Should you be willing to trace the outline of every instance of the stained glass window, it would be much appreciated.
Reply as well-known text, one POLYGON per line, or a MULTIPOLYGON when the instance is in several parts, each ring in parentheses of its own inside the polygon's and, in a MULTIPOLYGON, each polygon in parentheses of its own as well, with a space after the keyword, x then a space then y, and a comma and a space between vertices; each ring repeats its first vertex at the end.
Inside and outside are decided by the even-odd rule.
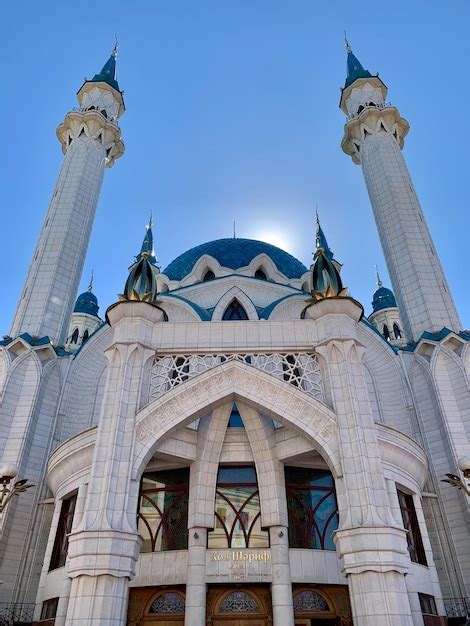
POLYGON ((149 614, 184 614, 185 610, 185 600, 181 594, 174 592, 166 592, 159 596, 152 604, 149 610, 149 614))
POLYGON ((269 547, 269 533, 261 528, 260 503, 258 486, 255 468, 251 466, 220 466, 218 474, 216 492, 214 530, 208 533, 208 548, 264 548, 269 547))
POLYGON ((309 590, 304 590, 295 594, 293 602, 295 614, 296 613, 318 611, 329 611, 330 609, 325 599, 319 593, 309 590))
POLYGON ((261 612, 255 599, 249 594, 243 591, 234 591, 225 597, 219 607, 219 612, 234 613, 257 613, 261 612))
POLYGON ((68 536, 72 529, 73 520, 77 497, 77 493, 63 499, 55 538, 50 563, 49 570, 51 570, 65 566, 68 550, 68 536))
POLYGON ((138 532, 143 538, 141 552, 150 552, 186 549, 188 544, 188 533, 187 529, 188 513, 189 472, 187 468, 180 469, 145 473, 142 479, 140 495, 140 505, 138 515, 138 532))
POLYGON ((285 467, 287 501, 289 524, 289 544, 291 548, 321 549, 334 550, 333 534, 338 526, 338 511, 333 477, 329 471, 304 468, 285 467))
POLYGON ((222 318, 225 321, 230 321, 249 320, 248 316, 245 310, 241 304, 235 299, 227 307, 222 318))
POLYGON ((397 489, 397 491, 404 527, 408 531, 407 536, 408 548, 410 555, 411 561, 424 565, 427 565, 426 557, 421 535, 418 521, 412 495, 403 492, 397 489))

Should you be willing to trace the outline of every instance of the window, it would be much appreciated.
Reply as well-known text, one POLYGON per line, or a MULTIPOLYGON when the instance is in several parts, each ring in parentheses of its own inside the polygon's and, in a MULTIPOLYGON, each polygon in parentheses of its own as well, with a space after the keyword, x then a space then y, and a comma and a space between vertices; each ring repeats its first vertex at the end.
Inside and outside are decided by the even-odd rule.
POLYGON ((294 595, 293 604, 295 613, 305 613, 323 611, 329 611, 330 607, 324 598, 320 594, 315 591, 309 590, 303 590, 298 592, 294 595))
POLYGON ((76 344, 78 340, 79 332, 78 328, 75 328, 75 329, 72 334, 71 339, 71 343, 72 343, 76 344))
POLYGON ((77 494, 75 493, 72 495, 63 499, 57 528, 50 564, 49 571, 56 569, 65 565, 68 549, 68 536, 72 529, 73 519, 76 504, 77 494))
POLYGON ((401 339, 402 337, 401 331, 397 323, 394 323, 393 325, 393 329, 394 335, 396 339, 401 339))
POLYGON ((260 268, 255 273, 255 278, 262 280, 267 280, 267 276, 264 271, 260 268))
POLYGON ((88 340, 89 336, 89 331, 87 330, 85 330, 82 341, 82 345, 83 344, 88 340))
POLYGON ((236 404, 233 404, 232 409, 231 415, 230 415, 228 423, 228 427, 240 428, 244 428, 244 425, 238 409, 236 404))
POLYGON ((230 593, 225 597, 219 606, 218 612, 222 613, 261 613, 262 611, 255 599, 252 595, 242 590, 238 590, 230 593))
POLYGON ((143 537, 141 552, 154 552, 186 549, 188 544, 188 533, 187 528, 188 516, 189 472, 188 468, 145 473, 142 478, 140 494, 140 505, 137 517, 139 534, 143 537))
POLYGON ((338 511, 333 476, 329 471, 306 468, 286 467, 285 472, 289 530, 289 547, 295 548, 336 550, 332 535, 338 526, 338 511))
POLYGON ((397 489, 397 491, 404 528, 408 531, 407 534, 408 549, 410 554, 411 561, 427 566, 427 562, 416 513, 413 500, 413 496, 405 493, 397 489))
POLYGON ((229 305, 225 311, 222 319, 225 321, 231 321, 248 320, 248 316, 245 310, 239 302, 235 298, 229 305))
POLYGON ((214 530, 208 532, 208 548, 264 548, 269 547, 269 533, 261 528, 259 492, 255 468, 251 466, 221 466, 218 473, 216 491, 214 530))
POLYGON ((418 593, 421 610, 423 615, 431 615, 435 616, 438 615, 435 600, 433 596, 421 593, 418 593))
POLYGON ((204 282, 209 281, 215 279, 215 275, 213 271, 211 270, 206 270, 208 271, 204 274, 203 279, 204 282))
POLYGON ((390 341, 390 333, 387 325, 384 325, 383 328, 383 334, 384 338, 388 341, 390 341))
POLYGON ((184 615, 185 611, 185 599, 182 594, 175 592, 165 592, 158 597, 151 605, 149 611, 150 614, 179 614, 184 615))
POLYGON ((46 620, 53 619, 56 617, 59 598, 52 598, 47 600, 43 602, 41 612, 40 620, 46 620))

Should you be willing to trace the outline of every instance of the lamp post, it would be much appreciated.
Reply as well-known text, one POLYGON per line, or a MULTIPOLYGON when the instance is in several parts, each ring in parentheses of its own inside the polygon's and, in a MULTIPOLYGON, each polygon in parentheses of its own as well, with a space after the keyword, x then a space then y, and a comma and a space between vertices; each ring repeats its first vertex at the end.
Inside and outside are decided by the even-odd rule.
POLYGON ((470 457, 466 456, 459 459, 458 467, 461 471, 463 475, 465 480, 462 480, 460 476, 453 474, 446 474, 447 478, 442 480, 442 481, 450 484, 456 488, 463 491, 466 495, 470 497, 470 457))
POLYGON ((27 485, 28 479, 19 480, 14 483, 12 482, 18 473, 18 469, 13 464, 6 464, 0 467, 0 515, 4 511, 8 503, 11 499, 14 496, 25 491, 34 485, 28 484, 27 485))

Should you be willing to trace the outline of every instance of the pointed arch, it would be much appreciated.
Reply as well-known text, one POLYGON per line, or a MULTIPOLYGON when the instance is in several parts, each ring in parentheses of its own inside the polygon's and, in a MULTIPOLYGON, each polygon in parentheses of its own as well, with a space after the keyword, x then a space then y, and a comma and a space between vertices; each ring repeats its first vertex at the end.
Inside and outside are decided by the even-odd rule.
POLYGON ((238 302, 243 308, 247 316, 247 320, 258 320, 259 318, 257 311, 252 301, 245 292, 238 287, 236 285, 230 289, 220 298, 215 307, 212 316, 212 321, 222 321, 225 312, 227 308, 233 300, 237 300, 238 302))
POLYGON ((342 476, 341 465, 338 451, 336 419, 334 413, 318 401, 289 384, 237 361, 228 361, 176 387, 137 413, 135 425, 136 433, 133 476, 137 480, 160 443, 161 439, 180 427, 208 414, 217 407, 228 402, 238 401, 256 409, 261 413, 279 422, 290 426, 311 440, 313 446, 322 456, 335 477, 342 476))
POLYGON ((243 321, 249 319, 247 313, 243 307, 235 297, 230 304, 226 308, 222 318, 223 321, 243 321))

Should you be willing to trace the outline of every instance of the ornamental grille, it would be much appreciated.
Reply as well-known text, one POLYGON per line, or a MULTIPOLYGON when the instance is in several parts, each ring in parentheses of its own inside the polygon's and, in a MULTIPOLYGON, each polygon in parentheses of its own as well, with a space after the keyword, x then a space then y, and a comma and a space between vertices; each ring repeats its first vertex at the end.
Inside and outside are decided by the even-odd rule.
POLYGON ((293 603, 294 607, 294 612, 327 611, 330 610, 328 605, 324 598, 319 594, 313 591, 305 590, 306 591, 301 591, 295 595, 293 603))
POLYGON ((219 612, 224 613, 259 613, 260 610, 256 602, 252 596, 245 592, 241 591, 236 591, 229 594, 222 602, 219 608, 219 612))
POLYGON ((323 403, 323 390, 321 372, 315 353, 256 353, 248 354, 232 353, 230 354, 203 354, 181 355, 168 355, 156 356, 151 368, 149 390, 149 402, 155 400, 179 384, 227 361, 236 360, 244 363, 268 373, 277 378, 288 382, 323 403))
POLYGON ((149 610, 149 614, 185 614, 185 600, 180 594, 173 592, 167 592, 158 597, 152 604, 149 610))

